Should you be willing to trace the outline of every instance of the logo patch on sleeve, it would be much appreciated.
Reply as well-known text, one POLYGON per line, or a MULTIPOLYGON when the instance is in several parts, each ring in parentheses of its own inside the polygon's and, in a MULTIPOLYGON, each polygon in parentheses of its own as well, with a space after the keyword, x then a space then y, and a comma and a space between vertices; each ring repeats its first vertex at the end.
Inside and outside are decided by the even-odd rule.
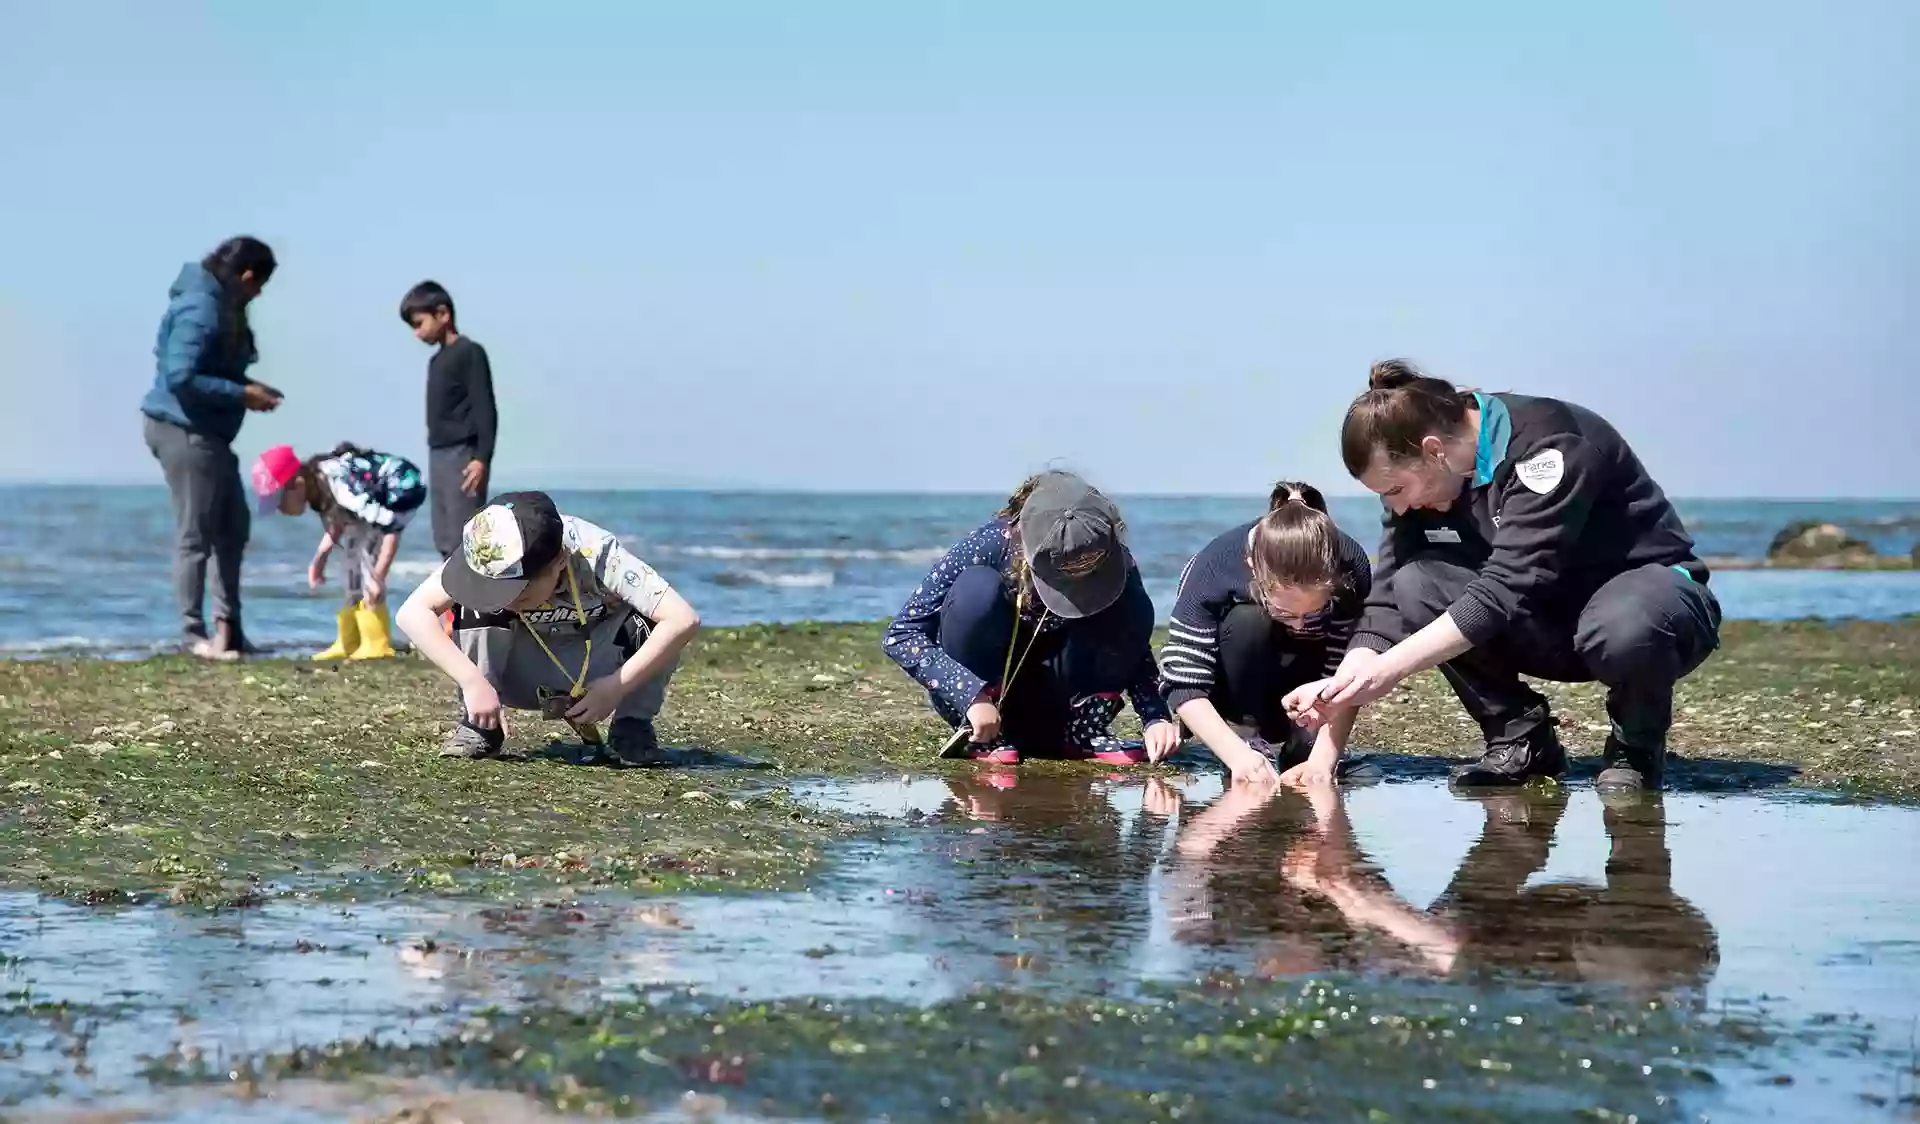
POLYGON ((1518 462, 1515 467, 1516 475, 1524 487, 1537 494, 1545 495, 1551 493, 1562 481, 1564 474, 1564 461, 1562 453, 1555 449, 1547 449, 1524 461, 1518 462))

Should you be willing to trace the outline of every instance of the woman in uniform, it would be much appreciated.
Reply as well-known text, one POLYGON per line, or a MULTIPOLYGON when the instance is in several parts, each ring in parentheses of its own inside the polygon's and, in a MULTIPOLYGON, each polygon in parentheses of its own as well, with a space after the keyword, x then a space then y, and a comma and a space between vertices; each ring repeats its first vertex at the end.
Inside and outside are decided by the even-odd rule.
POLYGON ((1379 363, 1343 420, 1342 453, 1349 473, 1385 500, 1386 529, 1371 590, 1349 650, 1334 676, 1292 691, 1286 705, 1297 720, 1312 724, 1383 697, 1408 676, 1438 666, 1484 734, 1485 753, 1453 774, 1462 785, 1509 785, 1564 772, 1565 760, 1545 698, 1522 681, 1522 674, 1553 681, 1605 683, 1610 724, 1599 788, 1620 791, 1661 786, 1675 685, 1717 647, 1721 613, 1691 539, 1663 492, 1613 425, 1588 409, 1555 399, 1460 390, 1400 359, 1379 363))

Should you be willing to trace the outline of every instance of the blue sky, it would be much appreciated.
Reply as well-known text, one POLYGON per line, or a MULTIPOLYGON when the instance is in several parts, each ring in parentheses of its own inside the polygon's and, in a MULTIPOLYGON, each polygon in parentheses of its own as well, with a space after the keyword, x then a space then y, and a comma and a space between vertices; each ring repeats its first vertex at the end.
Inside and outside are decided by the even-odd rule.
POLYGON ((419 454, 425 352, 396 318, 399 294, 426 275, 453 289, 465 327, 491 351, 505 412, 500 472, 517 483, 725 483, 813 488, 1001 490, 1033 467, 1064 461, 1121 492, 1246 492, 1286 474, 1352 492, 1337 456, 1337 420, 1375 358, 1404 353, 1463 383, 1570 397, 1610 415, 1672 492, 1690 495, 1920 495, 1913 332, 1920 307, 1920 7, 1904 0, 1563 4, 998 3, 416 4, 0 3, 0 378, 12 410, 0 477, 158 481, 136 418, 166 288, 181 263, 242 230, 270 240, 284 265, 255 309, 265 378, 289 394, 281 414, 248 422, 240 447, 357 441, 419 454))

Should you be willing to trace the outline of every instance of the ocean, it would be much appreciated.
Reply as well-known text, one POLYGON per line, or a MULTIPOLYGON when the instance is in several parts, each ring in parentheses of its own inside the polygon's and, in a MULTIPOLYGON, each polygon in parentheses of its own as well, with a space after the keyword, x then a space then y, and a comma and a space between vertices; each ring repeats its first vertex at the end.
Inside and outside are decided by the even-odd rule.
MULTIPOLYGON (((946 546, 993 513, 1003 496, 665 491, 555 491, 561 509, 610 528, 687 596, 710 624, 877 620, 892 614, 946 546)), ((0 486, 7 517, 0 525, 0 656, 92 655, 128 658, 167 649, 178 640, 167 578, 173 533, 167 495, 162 487, 0 486)), ((1755 558, 1784 524, 1806 518, 1834 522, 1884 553, 1906 554, 1920 538, 1920 501, 1687 500, 1677 504, 1703 555, 1755 558)), ((244 575, 247 629, 259 644, 295 653, 328 638, 340 596, 338 585, 310 593, 304 575, 320 530, 316 518, 256 518, 244 575)), ((1711 579, 1729 618, 1885 618, 1920 612, 1920 572, 1849 573, 1725 570, 1711 579)), ((1262 497, 1163 497, 1121 497, 1131 544, 1163 620, 1182 565, 1212 536, 1263 511, 1262 497)), ((407 534, 391 580, 399 598, 437 565, 424 515, 407 534)), ((1378 540, 1378 503, 1365 496, 1330 500, 1337 522, 1371 548, 1378 540)))

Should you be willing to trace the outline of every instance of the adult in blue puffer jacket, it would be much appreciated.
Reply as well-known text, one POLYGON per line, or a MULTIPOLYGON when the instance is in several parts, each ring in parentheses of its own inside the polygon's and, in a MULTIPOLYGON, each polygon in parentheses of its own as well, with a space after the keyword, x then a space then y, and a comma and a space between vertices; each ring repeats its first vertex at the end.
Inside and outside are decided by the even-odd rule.
POLYGON ((186 264, 171 288, 169 306, 157 332, 155 381, 142 403, 145 439, 164 470, 178 532, 172 576, 188 650, 204 659, 236 659, 248 648, 241 624, 240 576, 242 556, 250 534, 251 509, 232 444, 248 410, 269 411, 281 404, 281 392, 246 376, 257 355, 246 312, 277 266, 272 250, 258 239, 244 236, 228 239, 200 262, 186 264), (210 633, 202 610, 208 556, 214 558, 214 628, 210 633))

